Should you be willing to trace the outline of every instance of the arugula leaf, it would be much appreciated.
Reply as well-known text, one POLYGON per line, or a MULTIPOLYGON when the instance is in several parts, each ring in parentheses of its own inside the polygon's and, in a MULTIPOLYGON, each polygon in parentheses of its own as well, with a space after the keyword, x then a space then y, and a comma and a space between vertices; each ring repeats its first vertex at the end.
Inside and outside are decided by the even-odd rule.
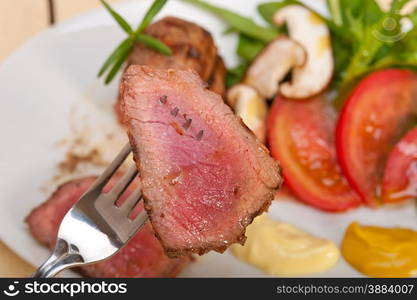
POLYGON ((235 67, 227 70, 226 79, 226 86, 229 87, 230 87, 236 84, 241 81, 248 65, 248 63, 246 62, 242 62, 242 63, 235 67))
POLYGON ((363 21, 365 26, 371 26, 381 21, 386 15, 381 9, 377 2, 374 0, 367 0, 362 3, 362 7, 361 11, 363 12, 363 21))
POLYGON ((346 69, 350 61, 352 53, 351 44, 347 43, 342 39, 338 39, 332 38, 332 50, 334 62, 334 77, 331 83, 331 88, 336 88, 340 84, 343 79, 344 72, 346 69))
POLYGON ((343 21, 342 14, 343 14, 341 6, 340 0, 327 0, 327 6, 333 21, 337 26, 341 26, 343 25, 343 21))
POLYGON ((243 34, 240 34, 239 37, 237 50, 237 54, 242 58, 247 61, 252 61, 259 53, 265 47, 266 43, 259 40, 254 39, 243 34))
POLYGON ((335 61, 335 80, 332 86, 344 90, 348 89, 356 79, 362 76, 371 70, 374 62, 387 53, 391 45, 382 38, 388 34, 383 31, 382 23, 389 15, 383 12, 375 0, 360 1, 354 0, 327 0, 327 4, 332 17, 333 27, 329 26, 332 33, 332 45, 335 61))
POLYGON ((252 38, 266 42, 269 42, 276 38, 278 31, 277 29, 268 27, 263 27, 257 24, 250 18, 241 16, 229 10, 212 5, 200 0, 181 0, 183 1, 199 7, 215 14, 221 18, 232 28, 241 33, 252 38))
POLYGON ((103 5, 106 9, 113 17, 120 26, 126 33, 131 34, 133 33, 133 30, 129 24, 114 10, 111 7, 106 1, 102 0, 100 0, 103 5))
POLYGON ((414 26, 408 33, 402 31, 400 24, 402 17, 399 12, 408 1, 402 0, 393 0, 390 8, 388 12, 383 12, 378 5, 375 0, 360 1, 344 0, 326 0, 333 19, 335 8, 339 5, 342 18, 342 22, 333 21, 338 24, 339 31, 344 31, 353 38, 350 43, 343 44, 341 36, 332 33, 332 45, 335 56, 335 80, 333 86, 337 88, 339 95, 334 102, 337 107, 341 107, 343 103, 343 97, 361 77, 373 71, 383 68, 394 67, 406 68, 417 70, 417 42, 415 38, 417 34, 417 15, 416 11, 406 16, 413 22, 414 26))
POLYGON ((141 23, 138 27, 136 31, 138 33, 142 32, 150 23, 152 20, 163 7, 166 4, 167 0, 157 0, 155 1, 154 1, 150 8, 148 10, 143 19, 141 23))

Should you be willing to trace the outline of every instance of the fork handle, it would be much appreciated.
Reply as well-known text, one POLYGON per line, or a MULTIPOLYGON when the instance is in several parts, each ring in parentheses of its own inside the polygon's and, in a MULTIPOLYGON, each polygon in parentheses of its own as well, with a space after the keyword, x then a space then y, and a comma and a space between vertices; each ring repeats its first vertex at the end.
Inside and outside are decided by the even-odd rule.
POLYGON ((35 278, 49 278, 54 277, 59 273, 64 270, 73 266, 78 265, 78 263, 74 263, 70 256, 67 255, 59 257, 56 257, 54 253, 35 271, 35 272, 32 277, 35 278))
POLYGON ((67 243, 63 239, 58 239, 56 247, 53 252, 49 257, 35 272, 32 276, 34 278, 49 278, 54 277, 63 270, 82 264, 83 260, 81 256, 77 253, 70 253, 67 243))

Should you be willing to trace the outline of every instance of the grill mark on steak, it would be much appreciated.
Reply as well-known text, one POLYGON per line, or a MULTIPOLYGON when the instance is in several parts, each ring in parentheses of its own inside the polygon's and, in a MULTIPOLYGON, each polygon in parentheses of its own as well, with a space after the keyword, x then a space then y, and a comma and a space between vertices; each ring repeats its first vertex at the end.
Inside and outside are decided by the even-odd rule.
POLYGON ((166 104, 167 102, 167 97, 168 96, 164 95, 159 98, 159 99, 162 104, 166 104))
POLYGON ((192 121, 192 119, 190 118, 188 119, 187 120, 183 125, 183 128, 186 130, 188 130, 191 125, 192 121))
POLYGON ((145 206, 156 234, 169 256, 175 256, 191 252, 202 254, 210 250, 223 251, 233 243, 243 243, 245 239, 245 227, 251 223, 254 218, 268 208, 282 180, 279 173, 280 168, 253 134, 242 126, 239 120, 222 100, 220 96, 206 89, 206 85, 193 71, 169 70, 165 71, 145 66, 130 66, 123 77, 121 85, 121 98, 124 117, 135 160, 141 173, 145 206), (162 126, 158 121, 178 123, 178 119, 193 119, 185 136, 177 133, 178 128, 162 126), (175 115, 155 101, 161 94, 167 95, 171 107, 177 107, 178 111, 175 115), (142 119, 152 120, 152 123, 137 122, 142 119))
POLYGON ((176 107, 171 111, 171 115, 176 116, 177 116, 178 112, 179 112, 179 108, 177 107, 176 107))
POLYGON ((202 137, 203 137, 204 131, 202 130, 200 130, 196 136, 195 138, 199 141, 201 141, 202 137))

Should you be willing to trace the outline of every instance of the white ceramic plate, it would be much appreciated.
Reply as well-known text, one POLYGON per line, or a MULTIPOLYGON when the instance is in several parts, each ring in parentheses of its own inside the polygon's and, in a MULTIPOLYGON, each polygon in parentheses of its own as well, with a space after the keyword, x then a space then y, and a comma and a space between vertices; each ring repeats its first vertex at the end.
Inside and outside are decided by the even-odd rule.
MULTIPOLYGON (((75 107, 87 107, 84 117, 79 117, 73 126, 86 121, 91 135, 100 135, 104 124, 115 127, 111 106, 117 92, 117 78, 108 88, 95 78, 97 71, 108 54, 125 35, 102 8, 67 21, 40 34, 10 56, 0 67, 0 98, 2 102, 0 113, 0 135, 3 141, 0 150, 0 238, 22 257, 34 265, 42 263, 49 253, 34 240, 28 232, 24 219, 31 209, 45 200, 47 196, 40 188, 56 173, 56 164, 64 158, 64 152, 55 144, 71 134, 69 118, 75 107)), ((364 207, 345 214, 328 214, 296 202, 281 199, 273 204, 269 213, 272 218, 291 223, 308 232, 334 241, 339 245, 347 224, 354 220, 367 224, 390 226, 403 226, 417 229, 417 216, 412 203, 394 207, 388 207, 374 211, 364 207)), ((234 52, 235 37, 221 35, 226 26, 215 17, 183 3, 171 0, 159 16, 174 15, 196 22, 211 31, 229 67, 237 62, 234 52)), ((229 254, 211 253, 202 257, 183 271, 182 276, 196 276, 243 277, 265 276, 262 272, 239 261, 229 254)), ((151 1, 128 1, 114 7, 135 25, 151 1)), ((254 15, 258 1, 251 0, 227 1, 213 1, 243 14, 254 15)), ((337 265, 327 272, 311 276, 361 276, 341 258, 337 265)), ((110 158, 124 142, 124 135, 106 152, 110 158)), ((313 5, 323 12, 324 7, 320 1, 312 1, 313 5)))

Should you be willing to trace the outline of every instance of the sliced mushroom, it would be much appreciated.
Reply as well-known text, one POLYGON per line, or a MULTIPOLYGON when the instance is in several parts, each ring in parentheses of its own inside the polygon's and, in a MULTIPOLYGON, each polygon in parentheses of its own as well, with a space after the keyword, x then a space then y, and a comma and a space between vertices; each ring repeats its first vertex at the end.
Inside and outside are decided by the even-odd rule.
POLYGON ((324 90, 330 82, 333 72, 334 65, 330 39, 330 34, 326 24, 318 15, 303 6, 297 5, 289 5, 277 11, 273 16, 273 20, 278 26, 286 23, 289 33, 289 37, 299 43, 307 53, 307 60, 303 66, 293 68, 292 81, 281 84, 280 93, 289 98, 308 98, 324 90))
POLYGON ((261 95, 266 98, 271 98, 278 92, 279 86, 279 82, 283 80, 287 73, 295 66, 299 67, 303 65, 306 59, 306 54, 300 45, 287 37, 279 37, 268 44, 250 65, 242 82, 255 88, 256 88, 261 95))
POLYGON ((267 105, 266 101, 253 87, 243 84, 237 84, 227 91, 227 100, 229 104, 233 107, 236 115, 240 116, 245 124, 256 136, 261 142, 265 142, 266 130, 266 125, 267 105))

